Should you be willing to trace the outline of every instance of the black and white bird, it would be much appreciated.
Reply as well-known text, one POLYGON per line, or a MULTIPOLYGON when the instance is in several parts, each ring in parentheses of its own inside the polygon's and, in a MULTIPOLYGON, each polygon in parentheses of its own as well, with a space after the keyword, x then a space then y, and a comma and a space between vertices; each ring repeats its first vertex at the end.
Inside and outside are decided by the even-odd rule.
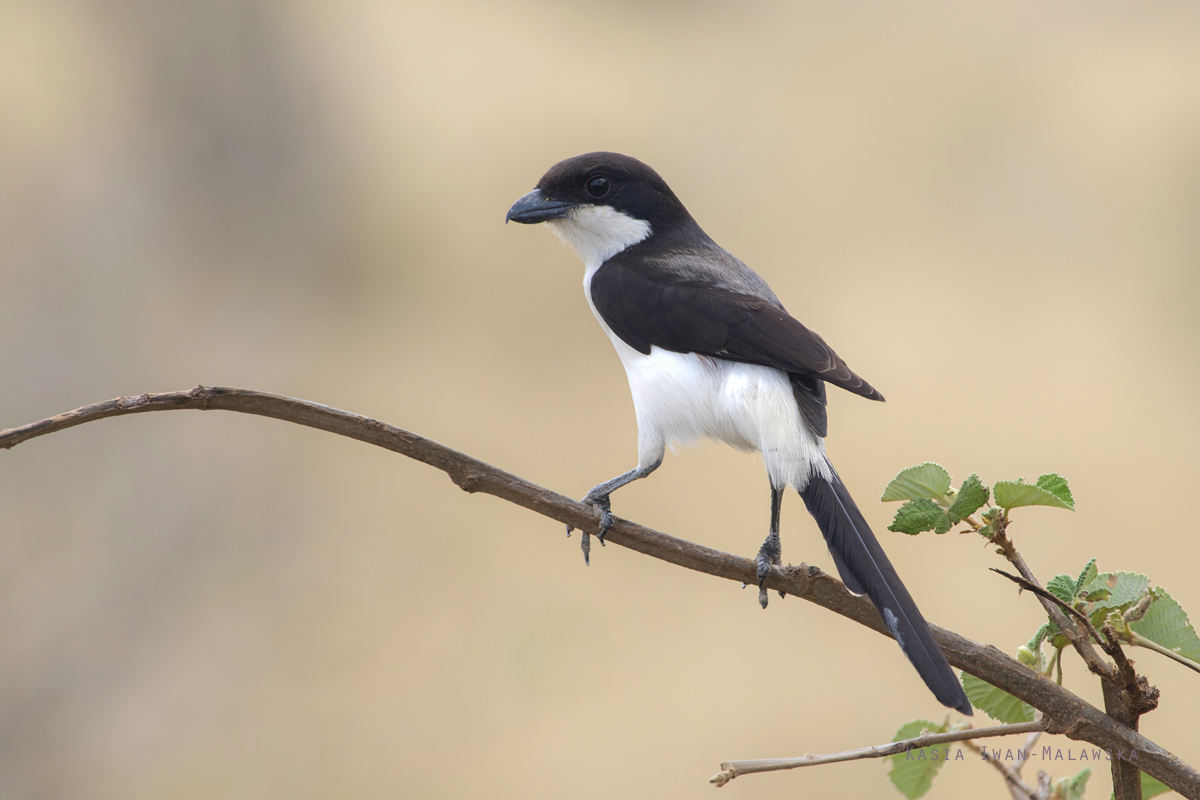
POLYGON ((617 489, 652 473, 662 462, 666 447, 708 438, 762 454, 771 485, 770 531, 756 557, 761 603, 767 605, 766 579, 781 561, 779 522, 783 493, 789 485, 798 491, 824 536, 840 577, 851 592, 867 595, 922 678, 943 705, 971 715, 970 702, 917 607, 828 458, 823 444, 827 432, 826 383, 876 401, 884 397, 857 374, 816 334, 789 315, 764 279, 709 238, 660 176, 646 164, 621 154, 598 152, 570 158, 551 167, 532 190, 512 206, 505 219, 526 224, 545 223, 580 256, 585 265, 584 290, 591 309, 616 350, 629 380, 638 426, 638 467, 594 487, 583 500, 600 510, 600 541, 613 523, 609 496, 617 489))

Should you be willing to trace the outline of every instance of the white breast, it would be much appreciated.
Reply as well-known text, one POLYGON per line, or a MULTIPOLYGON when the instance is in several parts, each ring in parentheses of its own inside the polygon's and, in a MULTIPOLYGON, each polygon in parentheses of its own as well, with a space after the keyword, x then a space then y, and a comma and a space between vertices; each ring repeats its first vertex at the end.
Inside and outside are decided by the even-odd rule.
POLYGON ((591 309, 616 350, 626 372, 635 408, 639 434, 639 466, 647 466, 661 459, 665 447, 687 446, 703 438, 724 442, 740 450, 761 452, 773 485, 803 489, 814 469, 827 478, 831 477, 822 439, 813 435, 802 421, 788 376, 782 370, 712 358, 692 353, 675 353, 652 345, 650 354, 639 353, 619 338, 607 325, 591 301, 590 284, 595 268, 586 271, 584 286, 591 309))
POLYGON ((624 342, 610 329, 596 309, 589 290, 592 278, 604 261, 651 234, 649 223, 631 218, 608 207, 578 209, 572 218, 549 223, 562 240, 572 245, 585 263, 584 289, 590 307, 615 349, 627 373, 639 429, 639 466, 647 466, 660 460, 667 446, 689 445, 704 437, 724 442, 740 450, 761 452, 773 485, 803 488, 814 470, 827 478, 831 477, 822 439, 813 435, 803 423, 786 373, 773 368, 727 361, 694 354, 674 353, 652 345, 650 354, 639 353, 624 342))

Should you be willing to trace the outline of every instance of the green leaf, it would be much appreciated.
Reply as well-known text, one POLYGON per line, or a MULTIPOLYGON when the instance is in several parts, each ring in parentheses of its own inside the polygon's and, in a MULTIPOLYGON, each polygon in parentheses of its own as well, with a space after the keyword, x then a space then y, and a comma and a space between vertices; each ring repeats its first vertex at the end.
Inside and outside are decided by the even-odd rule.
POLYGON ((1116 613, 1116 616, 1120 616, 1119 612, 1115 612, 1109 608, 1101 607, 1089 613, 1088 618, 1092 625, 1098 630, 1102 629, 1107 622, 1110 616, 1116 613))
MULTIPOLYGON (((890 756, 892 766, 889 772, 889 778, 899 791, 911 800, 916 800, 928 792, 936 775, 944 763, 947 749, 926 747, 912 750, 890 756)), ((948 723, 940 725, 924 720, 917 720, 902 726, 891 741, 898 742, 917 737, 925 730, 934 733, 946 732, 948 723)))
POLYGON ((1046 586, 1047 590, 1064 602, 1071 604, 1074 602, 1075 592, 1075 580, 1069 576, 1064 574, 1060 574, 1051 579, 1046 586))
POLYGON ((1145 616, 1140 620, 1130 623, 1129 627, 1135 632, 1159 645, 1200 664, 1200 638, 1185 612, 1173 598, 1163 590, 1158 589, 1158 596, 1151 604, 1145 616))
POLYGON ((964 519, 975 512, 987 502, 989 497, 989 489, 980 480, 977 475, 972 474, 962 483, 954 500, 948 510, 950 515, 957 518, 956 522, 964 519))
POLYGON ((888 484, 880 501, 884 502, 904 500, 935 499, 945 498, 950 488, 950 476, 944 468, 933 462, 926 463, 903 470, 888 484))
POLYGON ((1153 797, 1172 791, 1172 789, 1157 779, 1145 772, 1140 772, 1141 780, 1142 796, 1143 800, 1148 800, 1153 797))
POLYGON ((1127 572, 1100 573, 1084 589, 1089 595, 1098 590, 1106 589, 1111 593, 1107 598, 1095 601, 1091 607, 1092 611, 1103 609, 1119 609, 1124 610, 1138 601, 1149 586, 1151 580, 1145 575, 1127 572))
POLYGON ((907 502, 898 510, 893 521, 888 530, 914 535, 930 530, 934 530, 941 525, 946 513, 940 506, 928 499, 921 498, 907 502))
POLYGON ((1061 476, 1055 473, 1050 473, 1039 476, 1036 485, 1046 491, 1058 498, 1069 510, 1074 510, 1074 501, 1067 480, 1061 476))
POLYGON ((1069 491, 1066 487, 1066 481, 1057 475, 1052 474, 1039 477, 1039 484, 1027 484, 1022 480, 997 482, 993 488, 993 493, 996 503, 1000 506, 1007 509, 1026 506, 1041 505, 1074 510, 1074 503, 1069 491), (1058 478, 1059 483, 1052 480, 1046 480, 1047 489, 1040 484, 1045 479, 1053 479, 1058 478))
POLYGON ((1077 594, 1097 576, 1096 558, 1092 558, 1081 572, 1075 584, 1074 594, 1077 594))
POLYGON ((1034 721, 1034 709, 1014 696, 982 680, 964 672, 960 673, 962 682, 967 695, 973 705, 995 720, 1002 723, 1013 723, 1034 721))
POLYGON ((1051 623, 1047 622, 1042 625, 1031 640, 1025 645, 1031 650, 1036 651, 1040 650, 1042 644, 1045 639, 1051 632, 1051 623))
POLYGON ((1088 780, 1092 772, 1091 768, 1085 768, 1072 778, 1063 778, 1055 783, 1051 795, 1055 800, 1083 800, 1088 780))
POLYGON ((934 500, 944 500, 949 490, 950 478, 944 469, 932 462, 903 471, 890 483, 883 497, 884 501, 910 498, 897 512, 888 530, 914 535, 931 530, 938 534, 944 534, 987 502, 989 491, 974 473, 964 482, 947 509, 934 500))
MULTIPOLYGON (((1159 795, 1172 791, 1171 788, 1162 783, 1152 776, 1145 772, 1140 772, 1142 800, 1148 800, 1159 795)), ((1110 800, 1115 800, 1115 795, 1110 795, 1110 800)))

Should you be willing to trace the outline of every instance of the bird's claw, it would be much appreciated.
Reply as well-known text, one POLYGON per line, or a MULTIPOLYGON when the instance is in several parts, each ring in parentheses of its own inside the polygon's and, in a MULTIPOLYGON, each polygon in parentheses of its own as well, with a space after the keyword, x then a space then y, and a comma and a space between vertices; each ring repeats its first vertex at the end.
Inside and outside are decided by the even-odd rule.
MULTIPOLYGON (((781 554, 768 548, 768 544, 764 543, 756 558, 756 576, 759 589, 759 602, 762 608, 766 608, 768 604, 768 590, 765 585, 765 581, 771 574, 773 566, 782 566, 781 554)), ((779 590, 780 598, 786 597, 785 591, 779 590)))
MULTIPOLYGON (((589 495, 580 502, 591 506, 600 511, 600 520, 597 533, 597 538, 601 546, 606 546, 605 537, 616 521, 610 507, 610 500, 608 495, 589 495)), ((581 547, 585 560, 585 565, 590 565, 591 536, 587 530, 581 530, 581 547)), ((574 528, 567 524, 567 536, 569 537, 574 528)))

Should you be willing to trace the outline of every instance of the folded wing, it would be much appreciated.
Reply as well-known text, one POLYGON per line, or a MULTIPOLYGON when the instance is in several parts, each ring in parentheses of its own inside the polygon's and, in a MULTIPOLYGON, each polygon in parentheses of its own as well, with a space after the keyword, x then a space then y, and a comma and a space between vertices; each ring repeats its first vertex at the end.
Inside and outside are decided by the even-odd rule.
POLYGON ((884 400, 881 394, 851 370, 823 339, 769 300, 718 287, 692 277, 647 268, 640 260, 617 257, 606 262, 593 276, 590 287, 593 303, 610 328, 629 346, 647 355, 653 345, 673 352, 696 353, 717 358, 772 367, 791 373, 799 405, 820 405, 823 417, 824 389, 813 377, 872 400, 884 400))

